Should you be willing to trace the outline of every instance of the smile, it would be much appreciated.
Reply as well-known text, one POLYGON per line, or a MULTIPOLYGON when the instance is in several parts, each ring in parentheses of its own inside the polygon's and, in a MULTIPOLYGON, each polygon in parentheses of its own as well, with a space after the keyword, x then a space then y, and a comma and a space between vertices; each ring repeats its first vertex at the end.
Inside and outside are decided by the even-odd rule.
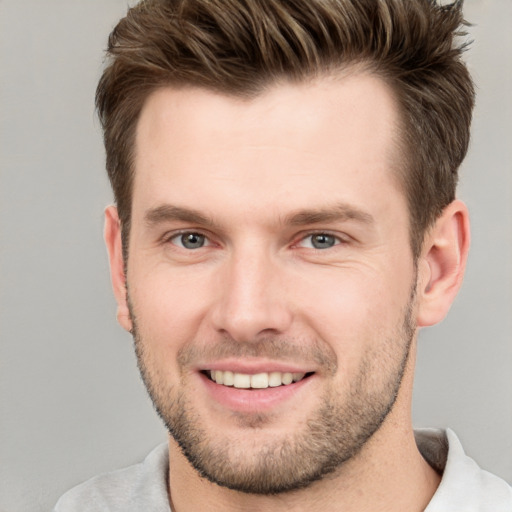
POLYGON ((221 385, 241 389, 265 389, 271 387, 287 386, 293 383, 298 382, 312 374, 310 373, 273 372, 265 372, 254 374, 246 374, 229 371, 213 370, 209 370, 204 373, 214 382, 221 385))

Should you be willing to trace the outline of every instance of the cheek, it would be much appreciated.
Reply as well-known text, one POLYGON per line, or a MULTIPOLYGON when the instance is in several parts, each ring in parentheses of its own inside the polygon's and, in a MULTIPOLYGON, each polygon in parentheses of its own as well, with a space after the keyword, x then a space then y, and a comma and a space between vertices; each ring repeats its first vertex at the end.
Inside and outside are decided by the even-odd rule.
POLYGON ((134 273, 129 281, 130 299, 133 306, 139 332, 145 343, 151 342, 151 349, 162 354, 174 353, 184 344, 195 338, 204 312, 208 310, 208 287, 204 279, 192 278, 185 273, 164 271, 163 268, 160 272, 156 271, 139 276, 134 273))
POLYGON ((402 323, 404 308, 407 304, 410 292, 410 284, 407 279, 391 281, 387 272, 362 272, 351 270, 332 272, 329 276, 317 276, 296 292, 296 296, 302 298, 298 309, 304 317, 303 321, 310 325, 315 333, 332 346, 341 358, 356 359, 364 352, 365 348, 389 338, 402 323))

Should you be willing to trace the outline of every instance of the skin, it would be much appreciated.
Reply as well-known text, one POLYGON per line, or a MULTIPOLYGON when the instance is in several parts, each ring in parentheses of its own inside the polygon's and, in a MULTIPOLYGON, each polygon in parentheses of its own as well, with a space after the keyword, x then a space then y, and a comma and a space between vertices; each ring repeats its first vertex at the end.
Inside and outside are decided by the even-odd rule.
POLYGON ((151 391, 164 407, 181 396, 208 447, 230 446, 227 460, 236 467, 252 467, 258 463, 262 446, 276 446, 307 431, 305 423, 319 413, 319 402, 341 407, 350 402, 350 389, 366 375, 357 395, 378 396, 381 402, 390 398, 389 384, 399 378, 396 401, 377 431, 333 472, 304 488, 276 495, 247 494, 213 484, 198 474, 170 435, 169 444, 171 462, 169 482, 173 511, 200 510, 424 510, 440 480, 420 455, 414 442, 410 414, 417 329, 442 320, 461 284, 469 242, 468 211, 460 201, 452 202, 426 236, 421 256, 415 263, 410 249, 408 210, 396 171, 400 163, 400 149, 396 143, 399 120, 393 96, 382 80, 367 74, 355 73, 336 77, 324 77, 306 84, 277 84, 253 100, 243 100, 193 88, 159 90, 148 97, 137 129, 132 218, 127 271, 124 275, 119 222, 115 207, 107 208, 105 233, 120 324, 131 332, 136 318, 139 358, 151 391), (263 393, 228 391, 224 400, 200 371, 213 368, 255 373, 284 366, 313 373, 302 385, 269 401, 263 393), (192 251, 182 246, 182 232, 203 234, 207 244, 192 251), (311 235, 324 232, 335 237, 333 247, 315 249, 311 235), (413 335, 408 339, 402 328, 408 313, 413 335), (271 351, 269 340, 276 340, 277 349, 271 351))

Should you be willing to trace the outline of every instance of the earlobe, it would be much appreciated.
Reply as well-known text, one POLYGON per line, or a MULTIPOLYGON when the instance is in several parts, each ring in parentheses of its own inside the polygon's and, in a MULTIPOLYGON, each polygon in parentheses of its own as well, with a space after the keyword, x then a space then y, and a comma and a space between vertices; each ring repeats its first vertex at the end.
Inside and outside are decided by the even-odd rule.
POLYGON ((418 264, 418 315, 417 322, 419 327, 423 327, 433 325, 441 321, 446 315, 462 283, 469 249, 470 237, 469 218, 467 208, 463 202, 456 200, 447 206, 425 238, 424 245, 418 264))
POLYGON ((114 293, 117 303, 117 319, 119 323, 125 330, 132 331, 132 323, 127 301, 127 297, 126 280, 123 255, 121 233, 121 227, 116 206, 108 206, 105 211, 105 218, 104 237, 108 252, 112 284, 114 293))

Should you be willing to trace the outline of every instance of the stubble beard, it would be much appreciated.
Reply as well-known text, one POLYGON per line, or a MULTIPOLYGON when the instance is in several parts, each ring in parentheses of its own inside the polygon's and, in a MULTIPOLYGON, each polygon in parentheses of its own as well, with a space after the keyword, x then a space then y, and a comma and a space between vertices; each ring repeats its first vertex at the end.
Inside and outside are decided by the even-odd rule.
MULTIPOLYGON (((412 317, 415 300, 415 286, 411 291, 410 299, 403 312, 403 321, 386 341, 367 351, 356 375, 347 390, 331 390, 322 396, 316 411, 304 422, 302 429, 289 433, 283 440, 270 435, 264 444, 256 444, 251 437, 251 432, 260 434, 269 418, 265 415, 239 416, 238 426, 247 429, 244 444, 236 443, 228 436, 213 435, 208 429, 208 418, 204 419, 188 398, 186 385, 171 386, 152 369, 145 341, 141 336, 131 307, 134 340, 139 370, 155 408, 170 433, 191 465, 201 476, 218 485, 249 494, 272 495, 304 488, 343 467, 346 462, 354 458, 382 425, 395 404, 402 382, 415 332, 412 317), (383 381, 375 386, 375 375, 384 375, 383 381)), ((322 361, 328 371, 335 372, 337 365, 334 353, 320 349, 316 354, 316 361, 322 361)), ((293 341, 270 340, 266 341, 274 357, 280 348, 293 346, 293 341)), ((258 345, 265 355, 270 355, 263 342, 249 346, 250 355, 254 354, 258 345)), ((238 354, 245 349, 236 348, 238 354)), ((223 350, 230 345, 226 343, 223 350)))

